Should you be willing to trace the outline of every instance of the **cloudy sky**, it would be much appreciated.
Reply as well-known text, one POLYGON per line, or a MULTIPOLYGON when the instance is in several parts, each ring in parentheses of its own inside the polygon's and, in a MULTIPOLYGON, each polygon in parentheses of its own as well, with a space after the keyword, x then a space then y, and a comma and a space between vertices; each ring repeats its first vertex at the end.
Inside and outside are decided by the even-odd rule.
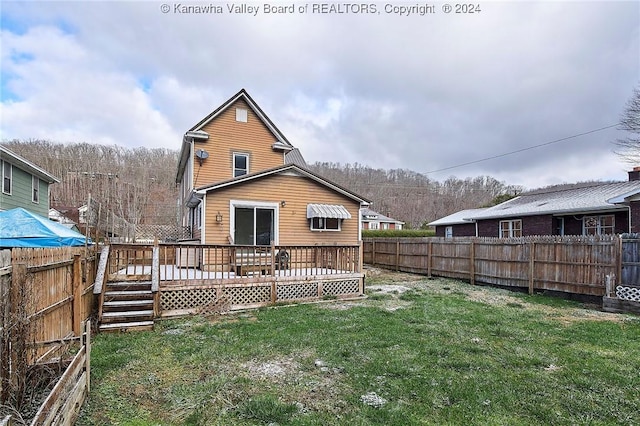
POLYGON ((474 3, 473 13, 456 13, 456 3, 393 2, 349 3, 264 2, 176 2, 163 0, 102 2, 59 1, 1 2, 1 139, 45 138, 57 142, 83 142, 180 149, 181 134, 243 87, 309 162, 322 161, 362 164, 385 169, 404 168, 428 174, 432 179, 489 175, 508 183, 532 188, 555 183, 623 178, 630 167, 613 154, 613 141, 626 135, 615 127, 634 88, 640 86, 640 1, 482 1, 474 3))

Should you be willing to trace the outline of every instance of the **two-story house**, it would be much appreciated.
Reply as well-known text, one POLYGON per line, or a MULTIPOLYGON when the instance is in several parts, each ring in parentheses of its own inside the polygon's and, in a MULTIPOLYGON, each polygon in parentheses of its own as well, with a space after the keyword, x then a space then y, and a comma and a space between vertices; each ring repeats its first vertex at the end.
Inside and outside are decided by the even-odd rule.
POLYGON ((369 205, 369 201, 349 190, 307 170, 303 157, 248 94, 243 88, 187 131, 183 138, 176 180, 181 187, 179 201, 182 214, 182 225, 191 227, 192 240, 201 244, 292 245, 359 244, 361 232, 361 209, 369 205))
POLYGON ((20 207, 46 218, 49 212, 49 186, 54 183, 59 183, 58 179, 35 164, 19 156, 3 146, 0 146, 0 170, 2 174, 2 189, 0 193, 0 212, 20 207))

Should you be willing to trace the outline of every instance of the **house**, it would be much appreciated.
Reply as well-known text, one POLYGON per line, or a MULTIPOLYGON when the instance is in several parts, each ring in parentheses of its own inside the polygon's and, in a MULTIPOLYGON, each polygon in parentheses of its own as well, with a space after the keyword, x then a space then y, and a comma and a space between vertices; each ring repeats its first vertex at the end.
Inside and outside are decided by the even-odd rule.
POLYGON ((399 230, 403 228, 404 222, 397 220, 372 210, 368 208, 363 208, 362 213, 361 220, 363 229, 378 230, 391 230, 395 229, 399 230))
POLYGON ((369 205, 369 201, 351 191, 308 170, 300 151, 293 146, 246 91, 242 89, 187 131, 183 138, 176 179, 176 183, 180 185, 179 203, 182 225, 190 227, 191 242, 206 244, 269 245, 304 245, 359 244, 361 232, 360 210, 369 205))
POLYGON ((629 180, 625 182, 609 183, 595 183, 557 189, 551 188, 528 192, 493 207, 461 211, 429 223, 429 225, 435 227, 437 236, 445 237, 466 236, 493 237, 515 237, 535 235, 576 235, 615 234, 629 232, 640 232, 640 168, 636 168, 629 173, 629 180))
POLYGON ((55 208, 50 208, 49 210, 48 217, 49 219, 77 232, 80 232, 80 228, 78 226, 78 209, 72 209, 58 206, 55 208), (75 220, 70 217, 75 216, 75 220))
POLYGON ((19 207, 44 217, 48 217, 49 207, 49 185, 60 182, 57 178, 33 163, 17 155, 3 146, 0 146, 0 167, 2 175, 2 190, 0 194, 0 211, 8 210, 19 207))

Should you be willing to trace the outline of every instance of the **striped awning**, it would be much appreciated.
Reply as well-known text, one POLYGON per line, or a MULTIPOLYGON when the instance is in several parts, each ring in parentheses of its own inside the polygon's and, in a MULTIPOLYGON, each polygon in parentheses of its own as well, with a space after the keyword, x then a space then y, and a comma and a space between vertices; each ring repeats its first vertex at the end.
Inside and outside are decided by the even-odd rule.
POLYGON ((307 204, 307 219, 316 217, 327 218, 350 219, 351 215, 345 207, 341 205, 313 204, 307 204))

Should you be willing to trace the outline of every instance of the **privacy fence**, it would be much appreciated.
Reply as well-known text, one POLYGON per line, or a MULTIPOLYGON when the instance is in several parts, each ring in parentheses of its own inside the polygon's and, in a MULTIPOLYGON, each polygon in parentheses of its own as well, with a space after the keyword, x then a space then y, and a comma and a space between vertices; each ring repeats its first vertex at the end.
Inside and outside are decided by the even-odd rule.
POLYGON ((12 249, 0 251, 0 404, 21 405, 20 399, 31 385, 26 379, 35 366, 44 365, 63 356, 71 343, 78 341, 83 333, 82 324, 92 313, 94 299, 92 290, 96 271, 96 249, 92 247, 65 247, 61 248, 12 249))
POLYGON ((637 235, 626 235, 620 236, 543 236, 509 239, 487 238, 368 238, 363 241, 363 259, 365 263, 401 271, 468 280, 472 283, 483 283, 502 286, 527 288, 531 294, 536 290, 547 290, 633 301, 634 294, 640 296, 640 240, 637 235))

